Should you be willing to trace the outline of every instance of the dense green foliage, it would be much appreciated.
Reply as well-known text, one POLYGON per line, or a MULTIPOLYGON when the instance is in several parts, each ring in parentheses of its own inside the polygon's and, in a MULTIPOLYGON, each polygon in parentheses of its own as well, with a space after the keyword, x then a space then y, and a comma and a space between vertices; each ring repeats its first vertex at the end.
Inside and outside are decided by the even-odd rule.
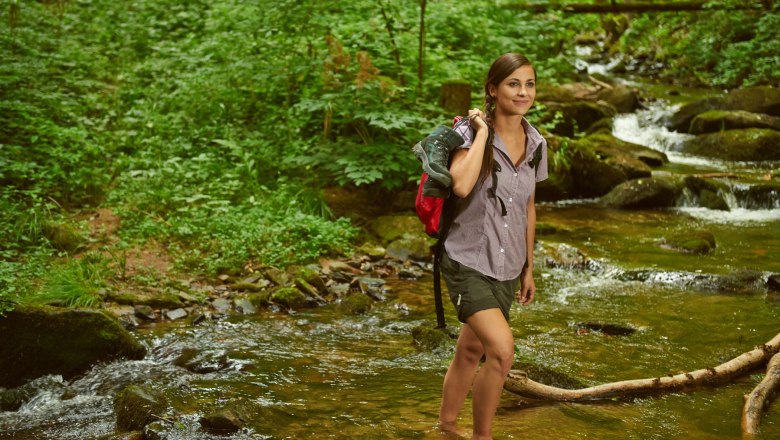
MULTIPOLYGON (((70 303, 84 304, 120 265, 99 262, 51 264, 58 257, 73 255, 83 248, 55 243, 46 225, 76 222, 75 233, 86 228, 75 219, 98 206, 110 208, 122 218, 119 242, 102 250, 107 253, 153 238, 176 256, 180 269, 209 273, 236 270, 248 262, 284 265, 307 262, 321 255, 347 252, 357 230, 345 219, 333 220, 322 198, 322 188, 332 185, 375 185, 389 191, 413 184, 419 168, 408 147, 437 124, 446 123, 452 117, 437 106, 439 86, 447 80, 464 80, 473 85, 473 106, 481 103, 480 85, 490 62, 500 53, 520 50, 534 60, 541 83, 576 80, 572 62, 576 35, 599 27, 597 16, 551 13, 534 16, 493 2, 440 0, 426 2, 424 80, 418 78, 420 2, 414 1, 225 0, 141 0, 128 3, 105 0, 44 1, 40 2, 0 1, 0 128, 0 308, 0 312, 21 293, 65 285, 70 303)), ((716 63, 701 79, 716 84, 759 83, 777 80, 776 15, 767 15, 746 35, 752 15, 743 12, 704 19, 684 15, 665 18, 670 27, 657 26, 653 18, 638 16, 620 42, 627 53, 632 43, 660 58, 671 59, 674 51, 695 48, 712 38, 711 20, 727 19, 731 27, 725 56, 714 60, 715 49, 684 57, 673 67, 682 73, 716 63), (664 38, 674 40, 665 52, 656 50, 664 38), (685 33, 677 28, 690 19, 693 27, 685 33), (746 67, 743 57, 759 60, 746 67)), ((554 159, 563 164, 568 160, 562 150, 554 159)), ((78 240, 89 242, 86 232, 78 240)))

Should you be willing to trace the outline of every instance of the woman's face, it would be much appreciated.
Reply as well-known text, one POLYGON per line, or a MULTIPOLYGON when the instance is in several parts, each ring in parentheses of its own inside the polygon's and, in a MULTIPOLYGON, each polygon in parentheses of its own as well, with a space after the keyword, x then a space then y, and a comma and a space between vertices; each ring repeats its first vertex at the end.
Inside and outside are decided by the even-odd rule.
POLYGON ((525 115, 533 104, 536 93, 536 84, 535 75, 533 67, 528 64, 517 69, 500 83, 497 87, 491 87, 491 95, 495 98, 496 104, 496 113, 508 116, 525 115))

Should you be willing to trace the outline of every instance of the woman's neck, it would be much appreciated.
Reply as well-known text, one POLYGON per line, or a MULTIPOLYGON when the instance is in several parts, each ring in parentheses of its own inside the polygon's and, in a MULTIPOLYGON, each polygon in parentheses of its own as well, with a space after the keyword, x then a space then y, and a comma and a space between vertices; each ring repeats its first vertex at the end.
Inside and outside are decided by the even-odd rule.
POLYGON ((494 118, 493 125, 494 130, 498 132, 506 135, 515 133, 520 130, 523 130, 522 123, 523 115, 510 115, 496 114, 494 118))

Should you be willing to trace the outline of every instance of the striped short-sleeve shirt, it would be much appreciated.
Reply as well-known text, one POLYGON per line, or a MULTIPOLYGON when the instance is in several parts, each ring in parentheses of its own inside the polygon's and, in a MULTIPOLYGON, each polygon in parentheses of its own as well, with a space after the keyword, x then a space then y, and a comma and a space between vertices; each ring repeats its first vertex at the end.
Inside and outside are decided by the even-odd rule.
MULTIPOLYGON (((522 122, 526 133, 526 155, 517 167, 513 164, 504 143, 496 133, 494 137, 494 158, 499 164, 500 170, 497 174, 498 182, 496 192, 497 198, 489 197, 488 191, 492 186, 492 178, 479 179, 467 197, 457 199, 454 219, 445 242, 445 250, 449 258, 476 270, 485 275, 501 281, 518 278, 527 259, 526 238, 528 202, 535 189, 536 182, 544 180, 548 177, 547 163, 547 143, 540 133, 523 118, 522 122), (537 149, 542 149, 537 171, 532 165, 532 160, 537 149), (499 198, 504 202, 507 213, 503 217, 499 198)), ((472 131, 468 124, 462 124, 455 129, 464 139, 464 144, 459 148, 470 148, 472 144, 472 131)))

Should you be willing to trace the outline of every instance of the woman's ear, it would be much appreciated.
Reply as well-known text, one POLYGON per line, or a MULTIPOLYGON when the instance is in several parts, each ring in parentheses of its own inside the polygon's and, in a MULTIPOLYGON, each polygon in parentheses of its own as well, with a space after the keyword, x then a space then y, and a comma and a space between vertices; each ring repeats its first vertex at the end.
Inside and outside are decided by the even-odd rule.
POLYGON ((492 84, 488 84, 488 93, 494 100, 496 97, 496 87, 492 84))

